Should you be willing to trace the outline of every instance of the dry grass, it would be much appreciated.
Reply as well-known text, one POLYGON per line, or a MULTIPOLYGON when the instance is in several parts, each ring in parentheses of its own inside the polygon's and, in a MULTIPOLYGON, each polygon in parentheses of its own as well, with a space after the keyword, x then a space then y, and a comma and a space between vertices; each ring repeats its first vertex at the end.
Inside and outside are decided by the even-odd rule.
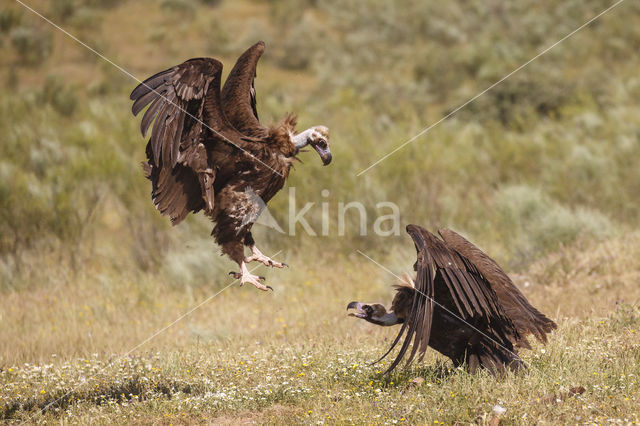
MULTIPOLYGON (((495 379, 484 373, 471 375, 461 370, 451 370, 450 363, 431 351, 424 363, 383 378, 380 365, 367 366, 384 349, 396 330, 378 328, 346 317, 344 306, 353 299, 389 301, 393 278, 362 258, 332 262, 308 269, 300 255, 287 259, 294 267, 267 275, 277 291, 263 294, 252 288, 231 287, 132 353, 130 349, 226 285, 228 281, 194 289, 172 287, 166 281, 146 282, 144 275, 135 283, 118 275, 102 276, 99 270, 86 271, 86 276, 35 291, 10 294, 0 302, 3 314, 0 392, 4 419, 39 421, 58 419, 81 422, 234 423, 241 420, 251 423, 348 422, 362 423, 490 421, 496 404, 507 409, 503 420, 518 422, 567 422, 639 421, 636 407, 639 401, 637 364, 640 360, 640 291, 637 286, 640 235, 634 234, 600 243, 584 243, 562 249, 536 263, 515 279, 534 304, 557 320, 559 327, 546 347, 537 345, 523 356, 531 368, 525 373, 495 379), (62 397, 43 414, 38 409, 62 397), (574 396, 570 390, 584 386, 584 393, 574 396)), ((409 258, 405 265, 393 265, 397 272, 410 269, 409 258)))

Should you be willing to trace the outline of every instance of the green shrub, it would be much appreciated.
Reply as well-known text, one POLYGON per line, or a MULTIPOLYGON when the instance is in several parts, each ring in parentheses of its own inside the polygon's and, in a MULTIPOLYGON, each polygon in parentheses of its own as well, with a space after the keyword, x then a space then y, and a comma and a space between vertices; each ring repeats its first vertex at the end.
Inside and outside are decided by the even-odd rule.
POLYGON ((314 5, 312 0, 271 0, 269 5, 270 9, 269 8, 270 17, 274 23, 279 28, 287 28, 293 25, 297 22, 301 20, 305 10, 314 5))
MULTIPOLYGON (((70 24, 75 28, 86 31, 90 31, 95 32, 99 27, 101 23, 101 18, 95 11, 88 7, 84 6, 77 9, 73 16, 70 20, 70 24)), ((86 40, 83 34, 83 41, 86 40)))
POLYGON ((13 92, 17 91, 18 86, 19 82, 19 76, 17 66, 13 64, 7 68, 6 80, 5 81, 5 86, 7 90, 13 92))
POLYGON ((188 0, 160 0, 160 5, 162 9, 171 12, 176 12, 185 14, 190 16, 195 14, 196 10, 196 6, 192 1, 188 0))
POLYGON ((157 43, 162 42, 166 37, 168 32, 166 28, 162 27, 154 27, 156 26, 149 28, 147 36, 147 38, 150 42, 157 43))
POLYGON ((539 188, 535 188, 527 185, 509 185, 500 189, 496 195, 496 209, 497 215, 496 226, 503 239, 516 248, 516 254, 512 260, 519 262, 525 261, 532 256, 538 256, 556 248, 560 244, 569 244, 573 242, 579 237, 593 238, 598 239, 610 232, 612 228, 611 223, 607 217, 599 212, 580 207, 574 209, 567 207, 552 199, 539 188))
POLYGON ((50 32, 37 27, 32 27, 20 26, 11 30, 10 36, 11 42, 22 64, 33 66, 40 64, 49 57, 52 51, 52 36, 50 32))
POLYGON ((480 121, 486 118, 497 120, 506 126, 510 126, 526 115, 533 114, 536 120, 546 117, 556 117, 575 92, 575 83, 563 80, 559 73, 554 70, 543 72, 541 68, 537 68, 538 73, 534 71, 527 74, 516 75, 500 84, 462 112, 465 119, 474 119, 480 121))
POLYGON ((90 7, 101 8, 105 9, 112 8, 118 5, 124 1, 122 0, 83 0, 84 4, 90 7))
POLYGON ((207 37, 206 38, 207 52, 214 56, 223 54, 227 54, 231 52, 230 43, 231 39, 228 33, 219 19, 215 18, 207 21, 206 26, 207 37))
POLYGON ((200 2, 208 6, 212 7, 216 7, 222 4, 223 0, 200 0, 200 2))
POLYGON ((10 31, 14 27, 20 24, 22 19, 22 12, 14 8, 7 7, 0 10, 0 33, 6 33, 10 31))
POLYGON ((59 113, 64 116, 71 116, 76 108, 77 102, 77 98, 74 89, 65 85, 61 78, 55 75, 48 75, 45 81, 42 91, 42 100, 50 105, 59 113))
POLYGON ((320 26, 313 18, 306 16, 286 32, 286 36, 282 37, 275 54, 278 58, 278 64, 282 67, 287 69, 298 70, 306 69, 310 64, 321 42, 323 29, 320 26))
POLYGON ((162 260, 162 272, 176 288, 187 287, 197 287, 210 284, 213 277, 226 275, 229 271, 229 264, 222 258, 216 255, 217 248, 209 238, 192 238, 187 245, 187 250, 184 245, 174 241, 173 248, 169 249, 162 260))
POLYGON ((57 0, 50 3, 50 12, 54 19, 58 21, 64 22, 70 18, 75 14, 76 10, 79 6, 79 0, 57 0))

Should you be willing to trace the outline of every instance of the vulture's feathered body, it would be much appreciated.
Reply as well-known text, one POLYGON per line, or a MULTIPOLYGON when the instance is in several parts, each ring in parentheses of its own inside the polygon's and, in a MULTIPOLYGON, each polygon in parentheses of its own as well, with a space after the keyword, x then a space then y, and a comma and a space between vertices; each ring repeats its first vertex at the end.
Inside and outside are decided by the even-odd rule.
POLYGON ((177 225, 191 212, 204 211, 215 223, 212 234, 224 253, 239 264, 241 273, 234 273, 243 282, 249 282, 264 290, 268 288, 258 281, 260 277, 250 274, 244 262, 256 260, 270 266, 282 267, 286 265, 271 260, 257 249, 250 231, 262 208, 283 186, 297 155, 303 147, 310 145, 317 151, 325 165, 331 161, 327 127, 318 126, 296 133, 296 116, 288 115, 279 124, 269 127, 262 126, 258 119, 254 81, 257 63, 264 50, 264 42, 259 42, 247 50, 237 61, 220 91, 222 64, 214 58, 195 58, 154 75, 135 88, 130 97, 134 102, 132 111, 135 116, 149 105, 142 119, 141 130, 143 137, 149 128, 153 126, 146 150, 148 161, 143 164, 146 176, 152 181, 152 198, 156 207, 162 214, 170 217, 172 224, 177 225), (251 247, 252 256, 244 258, 244 245, 251 247))
POLYGON ((417 260, 414 267, 417 273, 416 280, 396 286, 397 291, 389 312, 380 304, 349 303, 348 309, 357 309, 353 315, 378 325, 388 326, 401 323, 402 327, 385 356, 402 340, 400 351, 388 370, 392 371, 409 351, 408 365, 419 352, 421 360, 429 346, 451 359, 455 365, 467 365, 471 371, 483 366, 493 372, 502 371, 506 368, 516 369, 524 365, 517 353, 516 347, 531 348, 526 338, 530 333, 542 342, 547 342, 546 334, 556 328, 556 324, 531 305, 498 264, 474 245, 458 234, 448 229, 439 230, 440 239, 423 228, 410 224, 407 229, 415 244, 417 252, 417 260))

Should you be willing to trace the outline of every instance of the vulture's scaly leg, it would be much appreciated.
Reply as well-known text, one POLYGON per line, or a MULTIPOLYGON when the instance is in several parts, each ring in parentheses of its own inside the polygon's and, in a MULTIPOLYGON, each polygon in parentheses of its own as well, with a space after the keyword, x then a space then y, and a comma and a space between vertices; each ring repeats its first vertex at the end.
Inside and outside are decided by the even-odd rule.
POLYGON ((264 279, 264 277, 251 274, 247 267, 245 262, 242 262, 240 266, 241 266, 241 273, 233 272, 228 273, 241 281, 240 282, 241 287, 245 283, 250 283, 259 289, 265 291, 270 289, 273 290, 270 286, 267 286, 259 282, 264 279))
POLYGON ((289 265, 285 263, 281 262, 277 262, 265 255, 258 249, 256 245, 251 245, 252 255, 243 260, 248 263, 255 260, 260 262, 267 266, 277 267, 278 268, 282 268, 289 265))

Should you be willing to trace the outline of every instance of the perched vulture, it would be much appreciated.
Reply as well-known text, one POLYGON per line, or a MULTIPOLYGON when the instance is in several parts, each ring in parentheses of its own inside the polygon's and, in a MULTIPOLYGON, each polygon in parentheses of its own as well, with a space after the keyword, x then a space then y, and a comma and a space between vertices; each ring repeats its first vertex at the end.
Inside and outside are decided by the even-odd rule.
POLYGON ((471 372, 482 366, 493 373, 504 371, 505 367, 515 370, 525 365, 517 354, 516 347, 531 348, 527 340, 529 333, 546 344, 547 334, 557 327, 555 323, 531 305, 497 263, 474 245, 458 234, 448 229, 438 230, 442 240, 420 226, 410 225, 406 229, 414 241, 417 252, 417 260, 414 266, 417 276, 415 282, 407 277, 408 282, 396 286, 397 291, 389 313, 382 304, 365 304, 352 301, 347 308, 357 310, 350 315, 381 326, 403 324, 391 346, 381 359, 385 357, 403 340, 398 354, 387 371, 393 370, 410 350, 406 365, 410 364, 417 353, 423 358, 428 346, 450 358, 456 366, 466 365, 471 372))
POLYGON ((250 231, 262 208, 283 186, 297 155, 308 144, 317 151, 324 165, 330 164, 332 158, 329 146, 329 130, 323 126, 312 127, 300 133, 296 133, 296 116, 288 115, 281 122, 270 127, 263 127, 258 118, 254 83, 257 63, 265 48, 264 42, 258 42, 242 54, 231 71, 221 91, 222 63, 212 58, 194 58, 149 77, 132 91, 130 99, 134 101, 132 111, 135 116, 149 105, 140 123, 143 137, 152 126, 151 136, 146 148, 147 161, 143 165, 146 176, 152 183, 152 200, 157 209, 164 215, 169 216, 173 225, 180 223, 189 213, 202 210, 215 224, 212 234, 225 253, 240 266, 240 272, 231 273, 243 283, 250 283, 263 290, 270 288, 259 281, 264 278, 249 274, 246 263, 255 260, 271 266, 280 268, 287 265, 272 260, 260 252, 256 246, 250 231), (250 257, 245 258, 243 246, 249 246, 252 252, 250 257))

